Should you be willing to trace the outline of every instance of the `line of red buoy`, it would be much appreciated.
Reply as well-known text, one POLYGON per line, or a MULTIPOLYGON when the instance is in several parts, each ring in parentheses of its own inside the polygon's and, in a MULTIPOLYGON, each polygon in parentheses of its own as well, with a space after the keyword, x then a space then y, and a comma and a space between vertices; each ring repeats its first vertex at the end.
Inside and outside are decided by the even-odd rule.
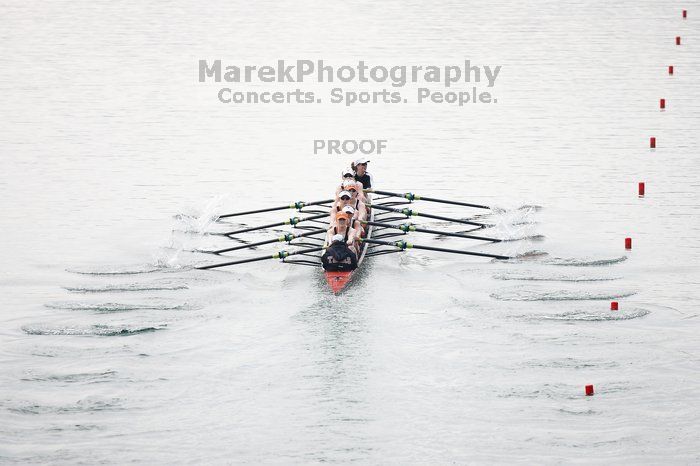
MULTIPOLYGON (((645 197, 645 182, 638 182, 638 197, 645 197)), ((592 396, 595 394, 593 385, 585 385, 585 396, 592 396)), ((632 249, 632 237, 627 237, 624 241, 626 251, 632 249)), ((619 311, 619 302, 615 301, 610 301, 610 311, 619 311)), ((649 145, 650 149, 656 149, 656 145, 657 141, 655 136, 651 136, 649 140, 649 145)), ((664 111, 666 107, 666 99, 662 97, 659 101, 659 108, 664 111)), ((668 65, 667 71, 670 76, 674 75, 674 65, 668 65)), ((681 46, 681 37, 676 35, 675 40, 676 45, 681 46)), ((683 9, 682 12, 682 18, 687 19, 687 10, 683 9)))

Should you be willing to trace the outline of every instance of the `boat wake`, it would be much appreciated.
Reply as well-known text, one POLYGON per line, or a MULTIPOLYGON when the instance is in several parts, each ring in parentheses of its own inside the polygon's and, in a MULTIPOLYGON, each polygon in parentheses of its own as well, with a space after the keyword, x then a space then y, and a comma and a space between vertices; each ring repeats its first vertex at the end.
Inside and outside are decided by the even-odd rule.
POLYGON ((627 256, 618 256, 620 257, 608 258, 568 258, 552 257, 542 262, 542 264, 564 266, 576 266, 580 267, 597 266, 604 266, 616 264, 627 260, 627 256))
POLYGON ((213 224, 217 222, 224 203, 231 196, 225 194, 214 197, 199 209, 195 207, 192 212, 179 214, 174 217, 178 224, 179 230, 184 232, 200 234, 205 234, 213 224))
POLYGON ((528 261, 543 257, 548 255, 548 253, 544 251, 538 250, 531 250, 519 254, 512 259, 509 259, 508 262, 513 263, 528 261))
POLYGON ((67 272, 75 274, 100 276, 119 275, 132 275, 152 273, 162 271, 164 267, 152 264, 141 264, 143 265, 125 266, 120 267, 118 266, 105 266, 89 269, 66 269, 67 272))
POLYGON ((509 272, 492 275, 494 279, 501 280, 535 281, 548 281, 571 282, 587 282, 610 281, 617 280, 621 277, 589 276, 582 275, 550 274, 545 274, 539 273, 537 276, 534 271, 529 273, 509 272))
POLYGON ((577 310, 560 313, 539 315, 527 315, 519 316, 519 318, 527 320, 552 321, 605 321, 628 320, 644 317, 651 312, 646 309, 638 308, 621 311, 599 311, 577 310))
POLYGON ((506 225, 510 226, 535 224, 537 223, 533 217, 542 208, 539 206, 532 206, 528 205, 513 209, 492 208, 490 212, 477 217, 481 220, 496 224, 497 226, 502 225, 506 225))
POLYGON ((637 293, 633 291, 620 292, 602 291, 564 290, 542 290, 520 289, 515 289, 501 292, 495 292, 489 295, 493 298, 502 301, 561 301, 606 300, 623 298, 632 296, 637 293))
POLYGON ((501 236, 500 238, 502 242, 509 242, 526 240, 535 241, 543 241, 545 238, 545 236, 540 234, 536 234, 514 234, 501 236))
POLYGON ((65 302, 45 303, 45 308, 60 310, 83 311, 89 311, 101 313, 109 313, 124 312, 140 310, 156 310, 160 311, 181 310, 193 310, 192 306, 188 304, 181 304, 171 305, 147 303, 149 304, 137 304, 115 303, 108 302, 104 303, 65 302))
POLYGON ((22 378, 20 380, 28 382, 47 382, 70 383, 85 383, 89 384, 109 382, 115 379, 117 372, 113 370, 106 370, 108 371, 63 374, 59 375, 29 375, 22 378))
POLYGON ((4 406, 7 410, 14 413, 35 415, 48 414, 85 413, 98 411, 113 410, 119 410, 124 409, 122 400, 118 398, 105 399, 101 399, 94 397, 88 397, 71 404, 59 406, 54 406, 29 402, 20 403, 14 406, 4 406))
POLYGON ((96 286, 64 286, 63 288, 68 291, 74 293, 100 293, 125 292, 165 291, 180 290, 190 288, 185 284, 171 284, 165 283, 161 284, 155 283, 148 284, 132 283, 126 284, 115 284, 96 286))
POLYGON ((98 325, 74 327, 69 326, 63 327, 53 327, 42 325, 27 325, 22 327, 23 332, 30 335, 61 335, 84 336, 127 336, 153 332, 165 329, 166 325, 141 327, 135 326, 120 326, 98 325))

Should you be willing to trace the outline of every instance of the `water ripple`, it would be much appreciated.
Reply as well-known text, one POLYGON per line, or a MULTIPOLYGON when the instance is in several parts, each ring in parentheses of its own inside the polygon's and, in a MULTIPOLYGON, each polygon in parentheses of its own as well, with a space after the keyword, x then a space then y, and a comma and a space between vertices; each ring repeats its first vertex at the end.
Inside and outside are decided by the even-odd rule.
POLYGON ((153 326, 140 327, 136 326, 119 326, 97 325, 78 327, 53 327, 42 325, 26 325, 21 328, 24 333, 31 335, 62 335, 85 336, 126 336, 152 332, 164 329, 165 325, 155 327, 153 326))

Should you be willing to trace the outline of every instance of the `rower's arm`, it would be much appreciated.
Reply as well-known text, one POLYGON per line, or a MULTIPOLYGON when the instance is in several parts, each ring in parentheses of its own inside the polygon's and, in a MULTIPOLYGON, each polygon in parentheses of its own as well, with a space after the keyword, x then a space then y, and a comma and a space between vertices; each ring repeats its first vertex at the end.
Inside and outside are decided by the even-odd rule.
POLYGON ((332 241, 332 237, 334 234, 334 232, 332 228, 331 228, 327 230, 327 232, 324 243, 324 247, 326 247, 326 248, 330 245, 332 241))

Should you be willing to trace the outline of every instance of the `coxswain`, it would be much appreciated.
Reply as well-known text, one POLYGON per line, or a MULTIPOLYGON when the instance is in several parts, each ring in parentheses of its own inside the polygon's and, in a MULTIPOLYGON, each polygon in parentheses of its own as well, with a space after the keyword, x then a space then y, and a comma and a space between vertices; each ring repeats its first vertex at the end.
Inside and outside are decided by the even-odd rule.
POLYGON ((373 180, 371 174, 367 172, 367 164, 369 163, 369 159, 361 158, 354 161, 351 165, 352 168, 355 172, 355 180, 360 182, 365 190, 372 188, 373 184, 373 180))
POLYGON ((327 245, 321 257, 322 266, 326 271, 339 272, 351 271, 357 268, 357 256, 346 243, 344 234, 334 234, 330 239, 330 244, 327 245))

